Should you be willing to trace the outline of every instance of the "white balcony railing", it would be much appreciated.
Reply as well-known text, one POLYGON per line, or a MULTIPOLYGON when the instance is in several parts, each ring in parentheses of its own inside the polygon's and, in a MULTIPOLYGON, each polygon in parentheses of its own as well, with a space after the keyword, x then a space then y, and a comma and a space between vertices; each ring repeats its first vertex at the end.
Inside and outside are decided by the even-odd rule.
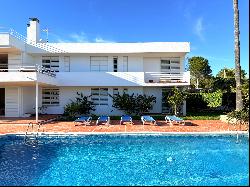
POLYGON ((56 77, 56 75, 55 71, 45 68, 39 65, 31 65, 15 64, 0 64, 0 72, 36 72, 47 75, 52 77, 56 77))
POLYGON ((144 75, 145 81, 145 83, 189 83, 190 81, 190 77, 189 72, 178 73, 174 73, 158 72, 145 72, 145 77, 144 75))

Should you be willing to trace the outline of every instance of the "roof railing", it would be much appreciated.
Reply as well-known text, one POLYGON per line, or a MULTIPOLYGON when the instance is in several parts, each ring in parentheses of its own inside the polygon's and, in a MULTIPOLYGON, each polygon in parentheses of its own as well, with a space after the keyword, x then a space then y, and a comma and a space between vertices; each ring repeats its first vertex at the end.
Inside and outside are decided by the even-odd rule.
POLYGON ((19 40, 20 40, 27 44, 38 48, 46 51, 52 53, 67 53, 67 52, 63 50, 53 46, 46 42, 47 43, 42 43, 31 40, 28 40, 27 37, 24 36, 19 33, 13 29, 12 28, 0 27, 0 35, 1 33, 6 34, 8 34, 19 40))

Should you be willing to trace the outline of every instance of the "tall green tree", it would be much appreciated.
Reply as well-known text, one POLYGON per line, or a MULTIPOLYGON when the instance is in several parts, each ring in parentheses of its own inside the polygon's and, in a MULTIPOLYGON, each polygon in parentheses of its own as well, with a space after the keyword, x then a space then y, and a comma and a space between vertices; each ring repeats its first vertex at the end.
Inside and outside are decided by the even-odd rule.
POLYGON ((239 13, 238 4, 238 0, 233 0, 234 16, 234 44, 235 62, 235 72, 236 90, 236 111, 244 109, 243 108, 242 92, 241 85, 241 74, 240 57, 240 46, 239 33, 240 35, 239 26, 239 13))
MULTIPOLYGON (((222 69, 217 73, 216 77, 227 78, 234 78, 235 80, 235 69, 233 68, 224 68, 222 69)), ((241 79, 245 79, 246 78, 246 74, 248 74, 244 71, 246 70, 241 70, 241 79)))
POLYGON ((188 59, 189 67, 191 78, 191 84, 196 86, 194 87, 198 88, 200 87, 204 89, 209 82, 209 85, 212 77, 211 72, 212 74, 212 71, 209 64, 208 60, 202 57, 198 56, 194 56, 194 57, 188 59))

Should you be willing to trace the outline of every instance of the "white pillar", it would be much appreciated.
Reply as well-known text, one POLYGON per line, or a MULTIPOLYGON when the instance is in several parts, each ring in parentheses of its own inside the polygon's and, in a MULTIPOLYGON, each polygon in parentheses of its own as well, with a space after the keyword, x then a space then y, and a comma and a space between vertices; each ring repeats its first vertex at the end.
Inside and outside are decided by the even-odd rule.
POLYGON ((36 80, 36 104, 35 108, 36 114, 36 122, 38 122, 38 83, 36 80))

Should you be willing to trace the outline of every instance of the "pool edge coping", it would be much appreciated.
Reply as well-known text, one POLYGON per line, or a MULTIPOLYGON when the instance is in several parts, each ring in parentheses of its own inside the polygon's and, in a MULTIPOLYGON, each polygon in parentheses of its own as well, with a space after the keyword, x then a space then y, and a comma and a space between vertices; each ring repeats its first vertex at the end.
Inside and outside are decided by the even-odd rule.
MULTIPOLYGON (((130 135, 128 134, 134 135, 138 134, 151 135, 192 135, 238 135, 248 135, 249 138, 249 131, 220 131, 202 132, 160 132, 154 131, 156 132, 148 131, 139 131, 137 132, 47 132, 33 133, 36 134, 39 136, 49 135, 56 136, 65 136, 70 135, 68 136, 87 135, 130 135)), ((0 138, 2 136, 8 135, 25 136, 25 133, 6 133, 4 134, 0 134, 0 138)))

